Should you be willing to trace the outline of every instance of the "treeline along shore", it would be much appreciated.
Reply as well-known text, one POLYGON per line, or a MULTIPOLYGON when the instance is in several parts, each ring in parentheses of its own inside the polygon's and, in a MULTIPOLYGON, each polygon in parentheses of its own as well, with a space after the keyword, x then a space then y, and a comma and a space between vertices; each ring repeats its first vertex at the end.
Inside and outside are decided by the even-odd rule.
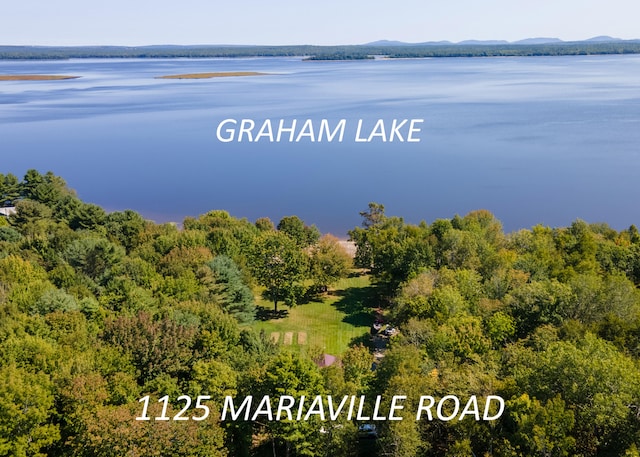
POLYGON ((413 225, 386 213, 383 204, 372 203, 360 213, 363 222, 348 233, 356 248, 355 256, 345 252, 339 241, 292 215, 276 223, 265 217, 251 222, 218 209, 184 220, 181 230, 174 224, 155 224, 130 210, 107 213, 100 206, 82 201, 58 175, 29 170, 21 180, 11 173, 0 175, 0 453, 4 455, 112 457, 127 455, 218 456, 534 456, 637 456, 640 430, 640 234, 634 225, 622 230, 578 220, 567 227, 540 226, 505 234, 499 221, 486 209, 413 225), (286 336, 282 342, 264 329, 271 325, 287 329, 305 308, 317 310, 316 319, 337 316, 317 327, 310 317, 296 340, 286 336), (326 346, 315 343, 318 333, 340 343, 328 355, 326 346), (355 337, 345 340, 339 329, 356 329, 355 337))
POLYGON ((465 57, 514 56, 550 56, 616 54, 640 54, 640 41, 635 40, 559 42, 536 44, 453 44, 373 45, 323 46, 300 45, 276 46, 143 46, 136 47, 116 46, 81 46, 67 47, 45 46, 0 46, 0 59, 60 59, 83 58, 214 58, 302 56, 309 60, 356 60, 369 59, 373 56, 384 56, 390 58, 465 57))

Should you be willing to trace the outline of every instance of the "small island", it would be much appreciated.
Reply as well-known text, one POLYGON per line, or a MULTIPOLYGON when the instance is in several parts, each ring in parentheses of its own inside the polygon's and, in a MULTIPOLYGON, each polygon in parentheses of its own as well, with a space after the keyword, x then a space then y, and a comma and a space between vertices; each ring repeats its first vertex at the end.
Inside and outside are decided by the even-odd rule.
POLYGON ((81 76, 63 75, 51 75, 29 74, 16 74, 14 75, 0 75, 0 81, 40 81, 61 80, 76 79, 81 76))
POLYGON ((246 76, 253 76, 266 75, 267 73, 256 72, 252 71, 237 71, 233 72, 221 72, 199 73, 182 74, 159 76, 155 79, 205 79, 223 77, 246 76))

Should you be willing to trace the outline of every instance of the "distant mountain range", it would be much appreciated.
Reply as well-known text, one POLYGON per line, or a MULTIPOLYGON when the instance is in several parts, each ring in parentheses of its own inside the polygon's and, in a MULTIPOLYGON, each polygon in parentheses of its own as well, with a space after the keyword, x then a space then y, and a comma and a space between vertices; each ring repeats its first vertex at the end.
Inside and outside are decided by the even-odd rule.
POLYGON ((576 41, 564 41, 558 38, 542 37, 528 38, 512 42, 504 40, 467 40, 459 42, 443 41, 431 41, 416 43, 410 43, 398 41, 380 40, 364 44, 366 46, 427 46, 432 45, 436 46, 449 45, 500 45, 517 44, 528 45, 551 44, 571 43, 592 42, 611 42, 624 41, 621 39, 608 36, 599 36, 588 39, 576 41))
POLYGON ((358 45, 326 46, 302 45, 271 46, 225 45, 190 45, 112 46, 12 46, 0 45, 0 60, 11 59, 127 58, 211 58, 295 56, 302 56, 307 60, 369 60, 381 55, 391 58, 471 57, 550 56, 573 55, 634 54, 640 54, 640 40, 624 40, 607 36, 599 36, 586 40, 569 42, 547 37, 529 38, 513 42, 501 40, 467 40, 456 43, 448 41, 434 41, 419 43, 412 43, 384 40, 358 45))

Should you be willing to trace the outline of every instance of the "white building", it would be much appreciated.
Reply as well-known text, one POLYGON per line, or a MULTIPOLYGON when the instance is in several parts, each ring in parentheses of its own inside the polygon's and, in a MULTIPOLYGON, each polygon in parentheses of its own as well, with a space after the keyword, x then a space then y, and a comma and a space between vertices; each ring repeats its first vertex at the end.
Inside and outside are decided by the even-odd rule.
POLYGON ((12 207, 0 207, 0 215, 3 216, 7 217, 16 213, 16 211, 15 207, 11 206, 12 207))

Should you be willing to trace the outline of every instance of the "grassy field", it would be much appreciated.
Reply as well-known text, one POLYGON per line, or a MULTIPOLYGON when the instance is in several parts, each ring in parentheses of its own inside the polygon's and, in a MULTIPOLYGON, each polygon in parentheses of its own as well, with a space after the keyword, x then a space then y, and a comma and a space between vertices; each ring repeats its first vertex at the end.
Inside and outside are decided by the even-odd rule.
POLYGON ((334 355, 340 355, 350 346, 366 339, 374 317, 372 309, 376 307, 368 276, 358 276, 342 280, 331 290, 317 301, 301 304, 289 309, 279 303, 279 310, 283 309, 287 311, 285 317, 271 318, 273 304, 262 300, 258 301, 260 318, 253 325, 258 330, 263 330, 267 335, 280 344, 289 345, 302 351, 319 351, 334 355))
POLYGON ((256 72, 250 71, 239 71, 235 72, 221 72, 201 73, 181 74, 160 76, 156 79, 203 79, 223 77, 246 76, 252 76, 265 75, 265 73, 256 72))
POLYGON ((34 81, 57 80, 61 80, 74 79, 79 78, 79 76, 63 75, 0 75, 0 81, 34 81))

